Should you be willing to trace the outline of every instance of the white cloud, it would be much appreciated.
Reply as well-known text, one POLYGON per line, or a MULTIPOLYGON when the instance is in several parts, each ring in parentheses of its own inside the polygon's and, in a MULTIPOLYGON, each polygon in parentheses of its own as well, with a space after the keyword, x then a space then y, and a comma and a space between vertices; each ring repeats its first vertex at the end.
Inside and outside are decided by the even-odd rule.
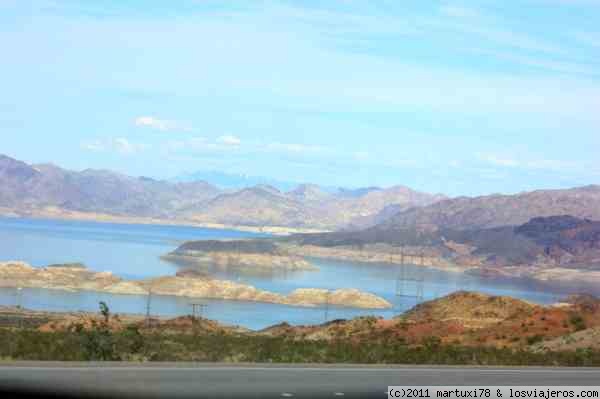
POLYGON ((241 143, 240 139, 234 136, 228 135, 219 137, 215 140, 209 140, 203 137, 197 137, 181 140, 172 140, 167 142, 164 147, 170 152, 189 153, 209 153, 222 152, 236 150, 240 147, 241 143))
POLYGON ((475 170, 479 177, 480 177, 487 180, 502 180, 507 178, 506 174, 494 169, 480 168, 479 169, 475 169, 475 170))
POLYGON ((600 33, 578 32, 573 35, 574 38, 580 42, 587 45, 594 47, 600 47, 600 33))
POLYGON ((115 152, 124 155, 129 155, 141 152, 149 148, 148 144, 139 143, 135 143, 123 137, 118 137, 116 138, 98 139, 82 143, 81 147, 86 150, 96 152, 115 152))
POLYGON ((175 130, 190 131, 191 129, 190 127, 176 121, 160 119, 152 116, 140 116, 134 119, 134 125, 141 127, 147 127, 158 130, 165 131, 171 131, 175 130))
POLYGON ((477 158, 487 163, 498 166, 507 167, 516 167, 520 165, 519 161, 508 157, 503 157, 492 154, 477 154, 477 158))
POLYGON ((170 151, 175 152, 183 151, 188 150, 200 150, 205 148, 207 143, 205 139, 201 137, 197 137, 184 140, 173 140, 167 142, 165 148, 170 151))
POLYGON ((517 160, 509 157, 505 157, 493 154, 480 154, 482 153, 476 155, 478 159, 489 164, 502 167, 517 168, 530 170, 564 172, 589 169, 587 165, 575 162, 549 159, 523 159, 517 160))
POLYGON ((99 140, 95 140, 90 142, 85 142, 81 144, 81 147, 86 150, 96 152, 104 151, 105 149, 104 143, 99 140))
POLYGON ((553 171, 567 171, 575 169, 579 166, 582 166, 574 162, 570 162, 557 160, 533 160, 525 163, 525 167, 532 169, 548 170, 553 171))
POLYGON ((442 6, 441 6, 440 10, 442 14, 452 17, 461 18, 473 18, 481 15, 476 9, 474 9, 461 6, 447 4, 442 6))
POLYGON ((353 154, 355 159, 358 161, 364 161, 370 159, 370 155, 368 152, 364 151, 358 151, 353 154))
POLYGON ((267 144, 264 148, 268 151, 278 151, 296 153, 310 153, 325 152, 326 148, 321 146, 315 145, 310 145, 290 143, 284 143, 272 142, 274 143, 267 144))
POLYGON ((241 144, 241 140, 237 137, 232 135, 225 135, 218 138, 217 142, 228 146, 238 146, 241 144))
POLYGON ((112 143, 114 149, 118 152, 122 154, 132 154, 144 149, 145 146, 141 144, 135 144, 131 142, 125 138, 115 138, 112 143))

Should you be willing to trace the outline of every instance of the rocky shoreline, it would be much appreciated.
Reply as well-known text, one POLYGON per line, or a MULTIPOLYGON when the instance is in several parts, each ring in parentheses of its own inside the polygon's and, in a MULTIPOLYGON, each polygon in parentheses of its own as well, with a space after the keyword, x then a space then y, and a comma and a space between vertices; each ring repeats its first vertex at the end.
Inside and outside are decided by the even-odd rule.
POLYGON ((315 258, 339 260, 366 263, 387 263, 395 265, 401 265, 406 264, 431 268, 453 272, 463 272, 474 267, 473 265, 461 265, 454 263, 447 259, 440 257, 428 255, 421 255, 417 253, 409 254, 401 254, 398 252, 388 252, 384 250, 367 248, 359 250, 348 247, 323 247, 311 245, 302 245, 304 246, 286 244, 282 246, 287 251, 292 254, 299 256, 315 258))
POLYGON ((258 239, 254 240, 214 240, 192 241, 185 242, 173 251, 160 257, 165 260, 176 264, 198 270, 208 267, 214 267, 218 269, 238 269, 248 271, 314 271, 319 270, 302 256, 291 253, 267 239, 258 239))
POLYGON ((260 290, 252 286, 225 280, 217 280, 209 277, 187 273, 174 276, 166 276, 143 280, 124 280, 108 272, 94 272, 81 265, 69 265, 37 268, 23 262, 0 263, 0 287, 15 288, 39 288, 72 291, 92 291, 116 294, 146 295, 150 292, 155 295, 176 296, 182 297, 260 302, 305 307, 312 307, 326 304, 334 306, 352 307, 370 309, 383 309, 393 307, 388 301, 372 294, 353 289, 343 289, 332 291, 318 289, 304 288, 297 289, 286 295, 260 290))
MULTIPOLYGON (((366 263, 390 264, 391 266, 408 265, 433 269, 455 273, 464 273, 485 278, 513 279, 551 285, 567 284, 571 287, 581 283, 587 286, 600 285, 600 270, 596 268, 579 268, 553 264, 540 259, 531 264, 494 264, 483 255, 476 255, 472 247, 446 240, 443 247, 404 246, 400 247, 382 243, 359 245, 347 245, 325 246, 299 243, 292 236, 291 239, 280 238, 221 241, 191 241, 183 244, 164 259, 191 266, 211 264, 221 267, 238 266, 247 271, 254 270, 282 270, 286 271, 303 270, 317 270, 311 263, 310 258, 366 263)), ((600 293, 593 289, 591 292, 600 293)))
POLYGON ((301 257, 295 256, 290 256, 263 254, 239 254, 228 252, 214 252, 210 253, 187 254, 183 255, 173 253, 162 256, 161 259, 180 265, 193 267, 198 266, 214 266, 221 269, 234 268, 248 268, 264 270, 299 271, 315 271, 319 269, 301 257))

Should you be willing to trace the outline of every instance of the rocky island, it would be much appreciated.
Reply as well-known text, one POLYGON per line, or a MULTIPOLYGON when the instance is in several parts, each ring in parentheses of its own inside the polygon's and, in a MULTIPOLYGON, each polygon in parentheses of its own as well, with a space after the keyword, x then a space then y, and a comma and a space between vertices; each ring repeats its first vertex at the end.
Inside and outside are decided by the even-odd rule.
POLYGON ((343 289, 332 291, 316 289, 297 289, 286 295, 260 290, 252 286, 225 280, 218 280, 193 272, 183 272, 173 276, 166 276, 143 280, 124 280, 108 272, 94 272, 78 264, 37 268, 22 262, 0 263, 0 287, 42 288, 75 291, 92 291, 116 294, 130 294, 145 295, 151 292, 156 295, 229 300, 250 301, 308 307, 326 304, 337 306, 378 309, 391 308, 391 304, 384 299, 372 294, 353 289, 343 289))
POLYGON ((161 257, 165 260, 184 266, 212 266, 223 269, 228 268, 253 269, 276 271, 313 271, 318 269, 301 256, 293 254, 269 240, 238 240, 228 241, 206 240, 204 241, 192 241, 184 243, 172 252, 161 257))

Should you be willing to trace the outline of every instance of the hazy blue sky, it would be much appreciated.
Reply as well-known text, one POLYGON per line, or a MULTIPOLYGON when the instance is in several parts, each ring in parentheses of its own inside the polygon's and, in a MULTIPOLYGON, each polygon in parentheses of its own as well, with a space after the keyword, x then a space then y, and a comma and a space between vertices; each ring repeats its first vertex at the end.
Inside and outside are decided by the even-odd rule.
POLYGON ((334 185, 353 186, 405 184, 420 190, 466 195, 600 183, 600 0, 402 1, 140 1, 0 0, 0 152, 31 162, 53 162, 72 169, 107 168, 131 174, 164 178, 196 170, 215 170, 334 185))

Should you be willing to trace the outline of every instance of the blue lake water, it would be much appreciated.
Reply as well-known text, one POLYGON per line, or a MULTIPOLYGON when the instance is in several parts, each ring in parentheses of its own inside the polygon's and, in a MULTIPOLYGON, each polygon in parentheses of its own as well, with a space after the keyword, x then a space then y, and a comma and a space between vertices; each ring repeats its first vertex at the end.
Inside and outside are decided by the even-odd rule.
MULTIPOLYGON (((498 281, 461 274, 411 266, 405 266, 405 281, 399 280, 400 266, 386 264, 367 264, 327 260, 311 259, 320 271, 268 274, 258 274, 240 270, 207 270, 216 277, 246 283, 267 290, 286 294, 297 288, 357 288, 383 297, 395 305, 393 310, 367 310, 333 307, 327 310, 320 308, 307 308, 237 301, 203 300, 207 305, 205 316, 223 322, 257 329, 285 321, 294 324, 320 323, 326 319, 350 318, 362 315, 375 315, 390 317, 415 305, 415 297, 421 289, 425 300, 436 298, 460 289, 473 290, 499 295, 508 295, 540 303, 552 303, 569 291, 518 281, 498 281), (423 284, 413 281, 422 278, 423 284)), ((177 226, 143 225, 28 219, 0 218, 0 261, 21 260, 39 267, 54 263, 82 262, 95 271, 110 271, 124 278, 135 279, 174 274, 179 267, 159 258, 187 240, 256 237, 261 235, 236 231, 177 226)), ((20 299, 21 304, 28 308, 44 310, 94 311, 98 309, 98 302, 102 300, 108 303, 113 312, 130 313, 145 313, 147 298, 143 296, 106 294, 91 292, 71 292, 37 289, 23 289, 20 299)), ((190 299, 177 297, 153 296, 151 306, 152 314, 172 316, 190 314, 190 299)), ((0 288, 0 305, 15 305, 17 300, 16 290, 0 288)))

